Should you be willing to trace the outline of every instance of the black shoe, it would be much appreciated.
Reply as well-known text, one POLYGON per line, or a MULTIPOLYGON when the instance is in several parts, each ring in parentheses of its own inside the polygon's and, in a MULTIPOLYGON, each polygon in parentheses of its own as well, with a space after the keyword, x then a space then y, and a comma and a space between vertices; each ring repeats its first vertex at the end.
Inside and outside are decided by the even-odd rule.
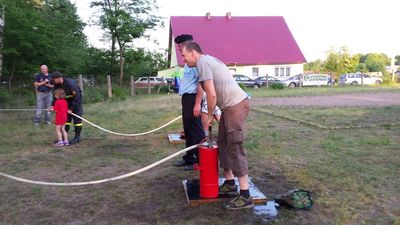
POLYGON ((174 166, 181 167, 187 166, 191 166, 194 164, 191 162, 189 162, 182 159, 183 160, 177 161, 179 162, 174 163, 174 166))
POLYGON ((76 136, 70 141, 69 142, 70 145, 76 144, 80 142, 80 136, 76 136))
POLYGON ((184 170, 186 171, 190 171, 195 170, 194 168, 194 164, 192 165, 184 166, 184 170))

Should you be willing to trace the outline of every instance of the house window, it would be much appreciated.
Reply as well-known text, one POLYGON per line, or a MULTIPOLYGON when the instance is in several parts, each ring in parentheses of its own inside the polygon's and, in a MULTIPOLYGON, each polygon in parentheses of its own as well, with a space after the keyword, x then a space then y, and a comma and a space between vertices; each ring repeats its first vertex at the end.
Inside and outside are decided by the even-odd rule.
POLYGON ((285 76, 287 77, 291 76, 291 68, 289 67, 275 67, 275 77, 285 77, 285 76))
POLYGON ((253 67, 252 70, 252 76, 254 77, 258 77, 259 75, 259 68, 257 67, 253 67))
POLYGON ((280 76, 283 77, 284 75, 284 73, 285 71, 283 67, 281 68, 280 69, 280 76))

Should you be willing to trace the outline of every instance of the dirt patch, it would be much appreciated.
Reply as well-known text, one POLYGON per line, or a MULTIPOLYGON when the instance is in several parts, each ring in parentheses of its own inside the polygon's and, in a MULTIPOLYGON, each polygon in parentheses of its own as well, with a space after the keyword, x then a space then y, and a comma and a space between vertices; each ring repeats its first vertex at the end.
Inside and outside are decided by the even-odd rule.
POLYGON ((325 107, 344 106, 374 106, 381 107, 393 105, 400 105, 400 93, 348 93, 344 94, 339 94, 332 96, 327 95, 315 96, 286 97, 260 98, 251 98, 251 104, 256 106, 263 105, 286 106, 321 106, 325 107))

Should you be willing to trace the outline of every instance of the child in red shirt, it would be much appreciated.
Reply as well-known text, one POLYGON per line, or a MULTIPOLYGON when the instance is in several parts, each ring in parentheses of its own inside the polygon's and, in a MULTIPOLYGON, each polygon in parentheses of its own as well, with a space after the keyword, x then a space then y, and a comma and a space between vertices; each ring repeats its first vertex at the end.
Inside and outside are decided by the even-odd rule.
POLYGON ((52 110, 56 113, 55 118, 56 132, 58 140, 58 142, 54 144, 58 147, 61 146, 67 146, 69 145, 67 132, 66 132, 65 128, 65 124, 67 120, 68 110, 68 105, 66 100, 65 99, 65 91, 62 89, 56 89, 54 93, 56 100, 53 107, 51 107, 51 111, 52 110))

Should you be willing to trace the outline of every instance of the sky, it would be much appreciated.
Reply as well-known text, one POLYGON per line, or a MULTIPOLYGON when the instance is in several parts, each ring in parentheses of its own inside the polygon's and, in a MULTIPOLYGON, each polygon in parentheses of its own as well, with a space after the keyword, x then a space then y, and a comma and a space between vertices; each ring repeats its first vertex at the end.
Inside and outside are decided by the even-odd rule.
MULTIPOLYGON (((318 59, 325 59, 327 51, 332 48, 337 50, 343 46, 347 47, 351 54, 384 53, 391 57, 400 54, 400 37, 399 18, 400 2, 394 0, 267 0, 163 0, 157 0, 158 10, 156 14, 164 18, 165 27, 149 32, 150 40, 140 40, 135 42, 135 47, 144 47, 154 51, 168 48, 169 22, 169 16, 205 16, 208 11, 213 16, 225 16, 226 12, 231 12, 232 16, 283 16, 294 37, 308 62, 318 59)), ((102 31, 94 25, 85 27, 84 33, 88 36, 89 43, 96 47, 109 48, 110 44, 102 42, 103 36, 102 31)), ((70 0, 77 6, 78 14, 84 22, 91 24, 90 19, 95 11, 89 7, 91 0, 70 0)))

